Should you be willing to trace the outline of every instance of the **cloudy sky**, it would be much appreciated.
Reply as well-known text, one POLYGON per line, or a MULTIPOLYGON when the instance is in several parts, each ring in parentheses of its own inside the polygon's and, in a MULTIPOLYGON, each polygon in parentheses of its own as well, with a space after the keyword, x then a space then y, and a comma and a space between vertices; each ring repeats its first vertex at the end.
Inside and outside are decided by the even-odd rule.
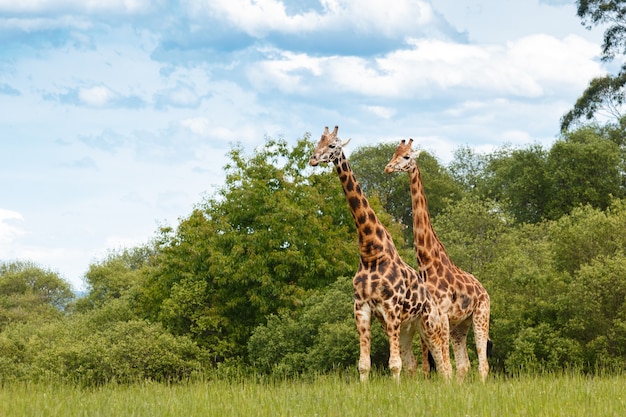
POLYGON ((61 0, 0 0, 0 261, 29 260, 59 273, 77 289, 84 289, 83 277, 90 263, 103 259, 108 251, 148 242, 162 225, 175 225, 206 195, 223 185, 227 151, 238 142, 250 153, 268 137, 282 137, 292 143, 309 131, 316 140, 325 126, 340 125, 340 136, 352 138, 351 148, 411 137, 446 164, 457 147, 467 145, 482 153, 503 145, 551 144, 557 136, 559 119, 573 104, 591 78, 608 71, 598 59, 603 29, 587 30, 581 26, 573 0, 61 0))

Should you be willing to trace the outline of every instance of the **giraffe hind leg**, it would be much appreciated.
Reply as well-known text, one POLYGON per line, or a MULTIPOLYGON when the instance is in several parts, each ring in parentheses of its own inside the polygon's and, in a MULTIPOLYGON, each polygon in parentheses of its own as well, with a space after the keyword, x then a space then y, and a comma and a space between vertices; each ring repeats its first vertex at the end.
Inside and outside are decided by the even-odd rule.
POLYGON ((477 310, 474 315, 473 320, 474 330, 474 334, 479 365, 478 364, 480 378, 482 382, 485 382, 487 378, 489 370, 489 366, 487 358, 489 353, 492 349, 492 344, 488 336, 489 330, 489 304, 487 306, 477 310))
POLYGON ((450 334, 454 355, 457 381, 462 382, 468 372, 470 367, 470 363, 467 350, 467 337, 471 323, 471 319, 468 319, 458 324, 451 329, 450 334))

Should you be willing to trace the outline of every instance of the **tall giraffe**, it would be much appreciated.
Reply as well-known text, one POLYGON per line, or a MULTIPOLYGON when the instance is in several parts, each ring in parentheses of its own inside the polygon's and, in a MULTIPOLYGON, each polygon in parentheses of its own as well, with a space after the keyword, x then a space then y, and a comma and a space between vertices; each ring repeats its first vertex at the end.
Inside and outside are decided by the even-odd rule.
POLYGON ((453 371, 450 364, 448 323, 431 296, 421 276, 401 259, 389 233, 379 220, 361 189, 342 150, 344 144, 337 136, 338 126, 330 133, 327 126, 309 162, 311 166, 332 162, 335 166, 357 229, 360 252, 359 267, 353 279, 354 295, 354 314, 360 338, 360 357, 358 367, 361 381, 367 381, 371 365, 370 351, 371 319, 373 315, 380 321, 389 339, 390 347, 389 367, 395 380, 399 381, 403 363, 409 373, 414 373, 418 365, 410 347, 416 330, 434 357, 437 368, 448 380, 453 371))
MULTIPOLYGON (((467 352, 467 336, 470 326, 474 325, 474 334, 479 364, 479 372, 482 382, 486 380, 488 373, 487 351, 491 349, 491 342, 489 338, 490 299, 488 293, 478 280, 471 274, 462 270, 453 263, 432 227, 428 210, 427 203, 417 159, 421 151, 412 152, 412 139, 407 143, 403 139, 385 169, 385 173, 404 171, 409 173, 413 216, 414 245, 420 273, 425 277, 428 288, 442 311, 449 319, 450 336, 453 348, 458 380, 462 381, 468 372, 470 365, 467 352)), ((422 340, 422 364, 424 372, 428 373, 428 347, 422 340)))

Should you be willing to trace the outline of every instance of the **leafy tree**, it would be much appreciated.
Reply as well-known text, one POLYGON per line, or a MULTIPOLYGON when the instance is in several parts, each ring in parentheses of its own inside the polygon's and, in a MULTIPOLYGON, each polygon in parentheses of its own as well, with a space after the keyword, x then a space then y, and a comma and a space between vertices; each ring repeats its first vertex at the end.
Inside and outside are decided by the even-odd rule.
POLYGON ((548 218, 555 219, 570 212, 572 208, 585 203, 605 210, 614 196, 620 197, 624 195, 623 180, 621 170, 621 153, 619 147, 613 142, 597 136, 592 129, 579 129, 553 145, 548 156, 547 167, 551 177, 550 201, 547 203, 546 214, 548 218))
POLYGON ((313 148, 307 136, 291 149, 284 140, 267 140, 264 148, 256 150, 252 156, 246 156, 241 148, 235 146, 229 154, 231 161, 226 167, 226 185, 214 196, 209 198, 180 223, 176 229, 162 229, 160 237, 156 241, 156 255, 138 299, 138 303, 146 317, 157 320, 175 334, 188 334, 209 351, 216 362, 232 357, 245 357, 247 341, 253 328, 264 322, 266 316, 294 309, 301 304, 311 290, 322 287, 334 281, 338 276, 351 275, 356 267, 358 255, 354 248, 356 237, 353 221, 335 172, 308 169, 308 160, 313 148))
POLYGON ((584 362, 591 371, 603 367, 617 368, 623 371, 626 358, 626 352, 624 348, 626 340, 626 257, 620 252, 614 256, 599 256, 587 264, 583 265, 575 275, 564 302, 565 306, 563 314, 567 317, 563 332, 570 337, 579 341, 583 348, 584 362))
POLYGON ((548 154, 540 145, 533 145, 523 149, 503 148, 489 156, 485 169, 485 177, 482 188, 482 194, 500 203, 514 218, 518 222, 534 223, 539 221, 543 218, 550 194, 550 175, 547 164, 548 154))
POLYGON ((470 193, 480 189, 486 175, 486 171, 489 159, 487 155, 477 154, 473 149, 468 146, 465 146, 455 149, 453 159, 447 167, 452 177, 461 187, 466 193, 470 193))
POLYGON ((85 276, 88 291, 88 295, 77 300, 76 307, 78 311, 83 311, 101 306, 106 303, 124 296, 130 297, 130 290, 140 285, 142 281, 144 272, 149 265, 150 257, 154 255, 154 249, 146 245, 123 250, 110 252, 104 260, 91 264, 85 276))
POLYGON ((0 263, 0 331, 10 323, 23 322, 41 319, 56 319, 62 317, 64 310, 74 298, 70 285, 55 273, 44 269, 32 263, 25 262, 0 263))
POLYGON ((577 0, 577 14, 581 19, 584 26, 588 29, 601 24, 610 23, 609 28, 605 31, 602 49, 602 59, 605 61, 611 60, 617 55, 621 55, 626 54, 626 8, 621 0, 577 0))
POLYGON ((607 211, 594 208, 589 205, 574 209, 569 216, 565 216, 550 225, 548 233, 553 246, 553 254, 556 267, 571 274, 576 273, 582 266, 591 262, 598 256, 613 256, 626 246, 626 200, 614 200, 607 211))
MULTIPOLYGON (((613 118, 614 122, 620 122, 624 115, 623 110, 624 102, 624 87, 626 83, 626 67, 624 65, 616 76, 610 75, 594 78, 570 111, 561 118, 561 128, 563 132, 568 131, 584 118, 588 120, 593 119, 598 115, 613 118)), ((602 60, 606 62, 626 53, 626 8, 621 0, 577 0, 577 13, 585 27, 590 29, 594 26, 609 23, 609 27, 605 30, 602 48, 602 60)))
POLYGON ((499 210, 497 205, 490 201, 482 201, 474 196, 468 196, 463 199, 451 205, 433 221, 433 227, 439 238, 446 248, 447 252, 455 264, 465 270, 479 276, 486 267, 497 258, 501 240, 507 228, 513 221, 499 210))
MULTIPOLYGON (((267 323, 259 326, 255 329, 248 343, 248 349, 250 361, 258 371, 283 376, 296 375, 305 372, 322 372, 340 368, 356 368, 359 355, 359 340, 353 315, 352 278, 340 277, 336 282, 305 300, 303 308, 295 312, 287 312, 269 317, 267 323)), ((372 330, 372 364, 384 367, 388 358, 388 343, 381 327, 373 325, 372 330)))

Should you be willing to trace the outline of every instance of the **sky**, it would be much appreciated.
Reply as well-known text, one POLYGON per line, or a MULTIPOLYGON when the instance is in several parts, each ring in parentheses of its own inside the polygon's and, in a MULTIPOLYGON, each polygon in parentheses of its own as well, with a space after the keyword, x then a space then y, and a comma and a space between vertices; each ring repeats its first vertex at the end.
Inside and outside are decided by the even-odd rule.
POLYGON ((0 262, 29 261, 56 272, 80 292, 86 289, 84 278, 90 264, 101 262, 110 252, 150 242, 162 226, 174 226, 224 183, 228 151, 238 143, 249 155, 269 137, 282 138, 293 145, 308 132, 317 141, 325 126, 339 125, 339 137, 351 139, 351 149, 412 138, 446 165, 463 145, 483 154, 503 146, 551 145, 558 138, 559 122, 593 78, 611 70, 599 60, 603 28, 585 29, 576 15, 575 0, 85 0, 0 0, 0 262))

